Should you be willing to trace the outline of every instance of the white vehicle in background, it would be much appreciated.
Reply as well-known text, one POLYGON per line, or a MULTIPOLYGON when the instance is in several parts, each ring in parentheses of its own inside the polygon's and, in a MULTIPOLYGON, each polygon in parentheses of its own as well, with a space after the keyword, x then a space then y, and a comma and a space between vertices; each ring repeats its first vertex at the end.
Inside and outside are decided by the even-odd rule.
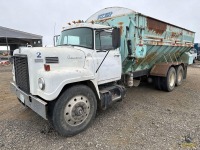
POLYGON ((185 53, 188 55, 188 65, 190 65, 196 62, 194 61, 197 60, 197 50, 194 48, 189 51, 185 53))
POLYGON ((197 60, 197 50, 194 48, 190 50, 189 53, 192 57, 193 59, 192 63, 195 63, 195 60, 197 60))

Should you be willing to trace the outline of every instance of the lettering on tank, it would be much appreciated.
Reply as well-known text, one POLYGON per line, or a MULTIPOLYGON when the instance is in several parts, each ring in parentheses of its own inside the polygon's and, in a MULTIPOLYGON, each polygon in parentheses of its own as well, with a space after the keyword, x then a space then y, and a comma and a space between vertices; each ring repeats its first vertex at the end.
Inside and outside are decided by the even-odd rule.
POLYGON ((113 12, 107 12, 109 13, 105 13, 97 16, 99 17, 97 18, 98 20, 110 17, 112 16, 113 12))

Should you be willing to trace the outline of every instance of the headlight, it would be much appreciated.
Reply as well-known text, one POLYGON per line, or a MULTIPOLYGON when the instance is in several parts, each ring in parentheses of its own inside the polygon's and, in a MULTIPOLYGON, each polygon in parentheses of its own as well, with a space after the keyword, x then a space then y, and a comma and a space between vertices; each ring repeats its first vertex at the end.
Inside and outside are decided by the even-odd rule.
POLYGON ((44 90, 45 86, 45 82, 43 78, 39 78, 38 81, 38 87, 42 90, 44 90))

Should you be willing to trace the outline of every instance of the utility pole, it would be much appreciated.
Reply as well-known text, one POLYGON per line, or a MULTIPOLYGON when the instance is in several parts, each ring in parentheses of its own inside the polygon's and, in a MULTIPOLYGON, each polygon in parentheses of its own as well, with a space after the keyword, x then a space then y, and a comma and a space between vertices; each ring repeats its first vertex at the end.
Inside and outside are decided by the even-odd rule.
POLYGON ((7 36, 7 32, 5 33, 6 37, 6 41, 7 51, 8 54, 8 41, 7 36))
POLYGON ((9 58, 8 47, 8 43, 7 32, 6 35, 6 40, 7 52, 7 59, 9 62, 9 58))

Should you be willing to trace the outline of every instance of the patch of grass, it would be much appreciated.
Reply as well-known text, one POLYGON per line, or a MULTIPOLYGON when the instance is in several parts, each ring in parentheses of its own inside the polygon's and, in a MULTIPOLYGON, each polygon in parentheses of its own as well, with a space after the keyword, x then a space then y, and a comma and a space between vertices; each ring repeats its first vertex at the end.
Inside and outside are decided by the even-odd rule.
POLYGON ((193 149, 196 148, 197 144, 193 143, 189 143, 185 142, 186 143, 182 143, 181 146, 183 148, 189 148, 193 149))

